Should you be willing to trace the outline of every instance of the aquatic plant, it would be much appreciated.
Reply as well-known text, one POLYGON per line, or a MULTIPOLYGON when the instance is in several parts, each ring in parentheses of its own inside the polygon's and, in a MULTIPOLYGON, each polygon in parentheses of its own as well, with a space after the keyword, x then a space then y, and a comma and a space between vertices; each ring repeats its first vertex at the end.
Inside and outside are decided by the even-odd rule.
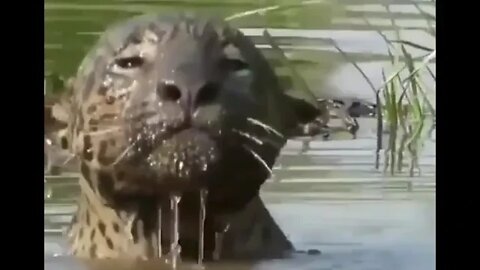
MULTIPOLYGON (((381 107, 380 114, 385 114, 386 122, 389 133, 389 140, 385 154, 385 172, 389 169, 392 176, 397 172, 402 172, 404 165, 404 159, 406 152, 410 156, 409 175, 413 177, 416 168, 420 174, 420 168, 418 159, 425 141, 433 127, 434 121, 431 121, 432 128, 428 129, 426 127, 431 119, 435 119, 436 115, 435 109, 428 97, 427 92, 429 90, 435 94, 435 89, 427 89, 424 76, 431 76, 435 82, 436 78, 427 65, 436 57, 436 50, 431 49, 419 44, 409 41, 403 41, 400 37, 400 28, 395 24, 395 20, 391 17, 391 23, 396 29, 396 40, 391 40, 377 31, 384 39, 387 45, 392 65, 396 71, 389 75, 387 80, 384 70, 382 73, 384 81, 379 89, 383 94, 385 105, 381 107), (416 63, 415 59, 411 55, 405 47, 408 46, 427 51, 427 55, 423 56, 420 63, 416 63), (404 61, 399 60, 402 55, 404 61), (402 76, 403 71, 408 73, 402 76), (394 44, 400 44, 396 47, 394 44)), ((428 29, 428 33, 435 36, 435 29, 429 22, 431 18, 426 18, 428 29)), ((433 16, 425 13, 417 4, 413 4, 423 16, 433 16)), ((391 12, 388 5, 386 7, 387 12, 391 12)), ((382 136, 382 132, 376 136, 382 136)), ((376 152, 379 153, 378 147, 376 152)))
MULTIPOLYGON (((389 16, 392 28, 395 32, 395 39, 390 39, 379 29, 370 24, 367 18, 362 18, 368 27, 374 30, 382 37, 386 44, 393 71, 386 75, 384 67, 382 71, 383 81, 380 87, 376 87, 370 79, 350 54, 342 50, 340 46, 331 38, 330 43, 343 57, 347 61, 353 65, 369 85, 375 96, 377 112, 377 143, 375 163, 375 168, 380 169, 380 153, 384 150, 385 171, 389 170, 392 175, 403 170, 406 155, 410 156, 409 173, 412 177, 415 173, 415 169, 420 171, 418 159, 425 141, 429 137, 435 126, 436 111, 427 94, 429 92, 435 93, 435 89, 428 89, 424 81, 426 76, 430 76, 436 82, 436 77, 428 65, 436 56, 435 50, 408 40, 402 40, 400 34, 402 27, 398 26, 388 4, 384 4, 385 8, 389 16), (407 46, 428 52, 425 56, 416 59, 408 52, 407 46), (383 136, 385 129, 389 134, 387 148, 383 149, 383 136), (426 127, 430 124, 430 128, 426 127)), ((275 45, 274 40, 265 29, 264 34, 281 61, 283 65, 287 66, 295 88, 305 94, 305 99, 311 101, 315 98, 308 86, 279 47, 275 45)), ((294 8, 301 6, 326 3, 329 1, 303 1, 295 4, 285 5, 276 5, 257 9, 235 14, 226 19, 231 20, 253 15, 264 14, 269 12, 294 8)), ((435 20, 435 16, 428 13, 416 2, 411 3, 425 19, 427 26, 426 32, 432 36, 436 35, 435 27, 431 22, 435 20)))

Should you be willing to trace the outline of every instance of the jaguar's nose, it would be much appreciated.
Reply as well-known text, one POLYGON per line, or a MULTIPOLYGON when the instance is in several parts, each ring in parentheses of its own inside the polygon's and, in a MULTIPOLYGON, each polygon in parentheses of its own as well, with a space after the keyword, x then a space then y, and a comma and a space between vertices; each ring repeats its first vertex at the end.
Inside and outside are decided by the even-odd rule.
POLYGON ((179 87, 179 86, 173 83, 167 82, 163 82, 158 85, 157 90, 157 94, 160 100, 166 102, 176 102, 180 104, 186 110, 190 113, 194 113, 198 109, 203 106, 209 105, 217 99, 218 95, 219 89, 218 85, 211 83, 206 83, 199 87, 191 89, 179 87))

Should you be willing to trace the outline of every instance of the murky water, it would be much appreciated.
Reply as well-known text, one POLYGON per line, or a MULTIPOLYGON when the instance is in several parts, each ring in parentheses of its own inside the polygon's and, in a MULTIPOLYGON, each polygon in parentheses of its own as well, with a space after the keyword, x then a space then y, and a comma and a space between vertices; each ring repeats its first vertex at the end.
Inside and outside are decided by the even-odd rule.
MULTIPOLYGON (((319 255, 298 254, 288 259, 267 261, 252 265, 241 263, 207 265, 207 269, 256 269, 260 270, 281 269, 381 270, 435 270, 435 146, 433 142, 428 143, 421 159, 422 173, 419 177, 411 178, 405 175, 387 177, 373 168, 375 140, 367 125, 363 125, 358 140, 314 141, 306 153, 299 155, 301 141, 290 141, 275 168, 275 178, 264 186, 262 196, 272 214, 298 250, 318 249, 323 253, 319 255)), ((62 196, 58 194, 68 190, 69 181, 50 180, 50 186, 53 190, 53 200, 47 200, 45 226, 49 230, 45 237, 45 269, 87 269, 82 264, 69 257, 55 256, 65 252, 66 245, 60 234, 61 226, 66 225, 74 208, 71 203, 73 198, 62 202, 62 196)), ((110 269, 118 269, 113 265, 108 265, 110 269)), ((193 265, 184 269, 194 269, 193 265)))
MULTIPOLYGON (((266 269, 399 270, 429 270, 435 268, 435 142, 427 142, 421 158, 421 175, 411 178, 404 174, 392 177, 374 169, 375 126, 371 119, 360 119, 361 128, 356 140, 340 136, 329 142, 313 141, 302 153, 302 141, 289 141, 275 167, 274 178, 263 187, 262 196, 272 214, 297 249, 321 249, 322 255, 299 254, 290 259, 267 261, 252 265, 237 263, 207 265, 207 269, 266 269)), ((391 23, 385 8, 376 1, 350 1, 347 13, 334 17, 324 9, 308 7, 245 19, 232 22, 255 40, 259 47, 269 56, 269 45, 260 37, 264 27, 269 27, 273 35, 315 92, 321 96, 373 98, 371 89, 355 68, 343 61, 327 39, 333 39, 344 50, 355 56, 359 64, 377 87, 381 84, 381 70, 388 67, 387 49, 384 42, 374 29, 386 29, 385 34, 392 36, 394 31, 387 31, 391 23), (361 16, 366 16, 374 27, 366 25, 361 16), (320 17, 331 18, 332 23, 327 23, 320 17)), ((105 0, 100 2, 67 0, 60 1, 46 0, 46 24, 45 65, 48 71, 60 72, 64 75, 71 74, 99 32, 112 21, 146 11, 166 11, 189 9, 224 16, 277 3, 283 1, 161 1, 105 0)), ((84 265, 64 255, 66 245, 61 235, 62 228, 69 220, 74 209, 73 201, 78 188, 70 179, 49 179, 46 188, 45 227, 45 269, 86 269, 84 265)), ((401 31, 402 38, 433 47, 436 40, 424 32, 428 24, 415 7, 405 1, 398 0, 391 5, 397 24, 409 28, 401 31)), ((424 11, 435 14, 433 5, 420 5, 424 11)), ((413 56, 425 55, 424 51, 411 49, 413 56)), ((113 264, 106 269, 121 269, 113 264)), ((277 67, 277 71, 282 77, 282 67, 277 67)), ((160 269, 160 265, 150 268, 143 269, 160 269)), ((434 63, 431 68, 435 72, 434 63)))

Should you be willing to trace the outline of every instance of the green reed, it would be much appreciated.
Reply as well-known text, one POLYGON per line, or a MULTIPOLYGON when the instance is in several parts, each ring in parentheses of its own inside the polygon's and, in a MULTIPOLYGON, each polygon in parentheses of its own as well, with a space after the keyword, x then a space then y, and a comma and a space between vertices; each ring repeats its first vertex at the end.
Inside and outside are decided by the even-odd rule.
MULTIPOLYGON (((384 68, 382 71, 383 81, 380 87, 375 87, 371 80, 351 56, 342 50, 334 40, 330 40, 332 46, 336 48, 346 61, 353 65, 366 81, 374 94, 377 107, 377 145, 375 163, 375 168, 379 169, 380 155, 383 145, 384 128, 390 132, 388 142, 384 150, 385 172, 389 171, 392 175, 403 170, 406 156, 410 156, 409 173, 413 177, 416 169, 420 171, 418 159, 425 141, 434 128, 434 120, 430 122, 431 128, 427 128, 430 119, 435 119, 436 113, 426 93, 436 89, 428 89, 424 82, 425 76, 430 76, 436 82, 436 77, 427 65, 436 57, 436 51, 420 44, 402 39, 400 33, 401 27, 397 25, 389 5, 383 5, 390 16, 390 21, 395 33, 395 38, 391 39, 371 25, 367 18, 364 18, 365 23, 378 33, 387 44, 389 57, 394 71, 386 75, 384 68), (413 58, 407 50, 407 46, 429 52, 421 58, 413 58)), ((264 35, 278 55, 282 60, 282 64, 287 66, 291 77, 294 82, 294 87, 306 94, 306 98, 311 100, 311 90, 285 56, 279 47, 275 45, 273 38, 265 30, 264 35)), ((303 1, 294 5, 279 5, 262 8, 241 13, 230 16, 229 19, 235 19, 246 16, 264 14, 272 11, 296 8, 300 5, 307 5, 325 3, 325 1, 303 1)), ((426 20, 427 26, 426 32, 435 37, 435 28, 431 22, 435 17, 427 12, 417 3, 412 2, 412 4, 426 20)))
POLYGON ((402 172, 406 151, 410 157, 410 176, 414 175, 415 169, 420 170, 418 158, 429 132, 428 126, 428 120, 434 118, 436 113, 425 91, 424 76, 427 64, 435 57, 435 51, 426 56, 421 64, 416 64, 404 46, 402 44, 401 51, 405 58, 405 62, 395 66, 405 65, 400 69, 406 69, 408 72, 406 76, 402 77, 401 72, 396 72, 387 79, 385 75, 382 90, 385 103, 381 112, 385 115, 386 123, 390 136, 388 144, 385 150, 385 172, 389 168, 392 175, 396 172, 402 172))
MULTIPOLYGON (((430 124, 430 129, 426 128, 428 121, 436 118, 436 112, 427 95, 427 91, 436 91, 432 89, 427 89, 424 83, 425 76, 430 76, 436 82, 435 76, 428 65, 436 56, 436 51, 425 46, 401 39, 400 29, 391 15, 391 23, 395 30, 395 39, 390 39, 384 34, 373 26, 364 18, 365 23, 374 29, 381 36, 388 46, 388 54, 394 71, 387 77, 383 68, 382 72, 383 82, 380 87, 375 88, 370 80, 352 58, 334 44, 337 49, 362 75, 374 92, 377 105, 377 143, 375 167, 379 168, 380 153, 383 147, 384 124, 389 132, 389 140, 384 152, 385 156, 385 172, 389 170, 392 175, 403 170, 405 155, 410 155, 409 173, 412 177, 416 169, 420 172, 418 157, 427 138, 434 129, 434 120, 430 124), (429 53, 421 58, 414 59, 408 51, 406 46, 426 51, 429 53), (400 44, 400 50, 395 45, 400 44), (415 63, 421 60, 420 64, 415 63)), ((426 19, 428 26, 427 32, 435 37, 435 29, 430 22, 432 16, 424 11, 418 4, 413 4, 426 19)), ((391 13, 389 6, 385 5, 387 12, 391 13)))

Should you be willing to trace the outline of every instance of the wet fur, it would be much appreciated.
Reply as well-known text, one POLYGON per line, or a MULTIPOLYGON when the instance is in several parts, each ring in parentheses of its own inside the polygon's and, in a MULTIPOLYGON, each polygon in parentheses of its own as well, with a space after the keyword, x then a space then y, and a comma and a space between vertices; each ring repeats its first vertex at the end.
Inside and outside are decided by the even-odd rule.
MULTIPOLYGON (((269 176, 268 170, 252 154, 252 150, 271 169, 287 138, 246 120, 251 118, 263 123, 278 133, 286 134, 300 123, 312 120, 316 110, 302 109, 300 104, 284 95, 270 66, 251 41, 236 30, 222 23, 183 17, 167 18, 153 15, 136 18, 108 29, 82 63, 72 85, 72 95, 68 97, 68 106, 64 106, 67 115, 68 131, 64 137, 71 151, 78 156, 81 162, 81 193, 77 211, 68 234, 74 255, 86 258, 109 258, 128 257, 148 259, 154 257, 157 251, 158 204, 168 204, 166 193, 173 188, 179 188, 175 179, 183 177, 179 172, 166 170, 166 177, 159 177, 154 170, 152 178, 142 167, 148 154, 144 155, 142 149, 131 150, 132 138, 141 133, 140 146, 145 148, 158 146, 158 141, 150 139, 152 134, 162 136, 170 133, 175 139, 176 133, 171 131, 185 122, 184 110, 171 104, 167 107, 156 106, 155 102, 144 105, 143 101, 150 101, 146 85, 135 87, 126 79, 107 79, 114 60, 124 56, 138 45, 147 46, 145 42, 155 45, 162 43, 175 45, 163 49, 175 64, 175 57, 190 53, 193 58, 207 51, 212 54, 199 62, 206 71, 197 79, 201 81, 206 76, 217 76, 209 79, 227 82, 219 97, 199 109, 205 109, 204 119, 194 119, 195 123, 212 134, 217 134, 219 130, 225 131, 213 139, 219 159, 211 162, 213 173, 204 175, 193 170, 193 177, 184 177, 193 191, 185 191, 180 205, 181 220, 180 231, 183 258, 195 258, 197 254, 198 194, 195 190, 202 186, 209 189, 207 212, 205 249, 207 258, 214 248, 214 234, 225 229, 225 225, 257 197, 260 186, 269 176), (142 114, 142 106, 151 108, 166 123, 167 129, 158 129, 158 121, 153 125, 143 124, 139 127, 150 127, 146 133, 139 132, 130 120, 142 114), (210 57, 228 57, 233 60, 228 64, 246 64, 249 74, 246 79, 241 77, 231 78, 236 66, 226 66, 224 70, 215 71, 218 67, 208 66, 210 57), (250 139, 230 131, 234 129, 243 131, 263 142, 263 146, 256 144, 250 139), (186 46, 184 41, 199 42, 202 49, 186 46), (210 113, 208 105, 218 105, 221 113, 210 113), (165 179, 174 177, 173 184, 165 179), (113 89, 127 89, 124 93, 113 89)), ((280 235, 278 245, 273 237, 265 240, 256 247, 266 257, 282 257, 283 251, 291 249, 291 245, 279 244, 288 242, 272 220, 260 222, 253 220, 251 225, 278 231, 274 234, 263 228, 268 235, 280 235), (284 247, 279 251, 275 251, 274 245, 284 247)), ((168 252, 169 236, 163 236, 162 243, 164 253, 168 252)), ((186 77, 176 79, 196 84, 189 72, 186 77)), ((165 216, 162 228, 167 231, 169 219, 165 216)), ((243 257, 240 251, 231 253, 230 257, 243 257)), ((196 139, 198 134, 194 132, 188 139, 196 139)), ((145 83, 142 79, 135 77, 136 82, 145 83)), ((160 72, 156 67, 150 72, 160 72)), ((206 153, 196 153, 196 158, 206 153)), ((131 76, 143 76, 141 72, 131 76)))

